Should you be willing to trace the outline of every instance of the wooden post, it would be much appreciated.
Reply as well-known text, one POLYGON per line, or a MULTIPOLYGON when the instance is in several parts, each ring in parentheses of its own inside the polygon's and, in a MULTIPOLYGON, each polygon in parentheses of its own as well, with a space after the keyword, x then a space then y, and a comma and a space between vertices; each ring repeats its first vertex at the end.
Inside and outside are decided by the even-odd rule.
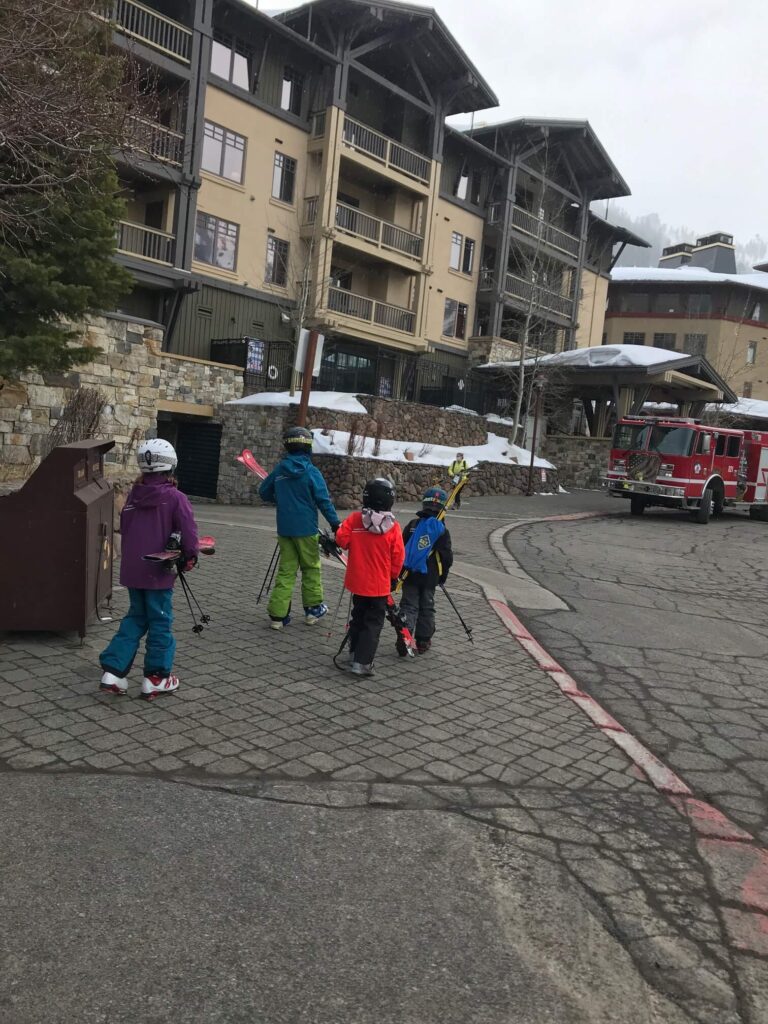
POLYGON ((537 438, 542 382, 537 380, 534 384, 535 397, 534 408, 534 419, 528 482, 526 496, 532 496, 534 492, 533 486, 534 476, 535 449, 537 438))
POLYGON ((308 406, 312 382, 312 376, 318 340, 318 330, 310 330, 304 362, 302 385, 302 391, 296 423, 297 426, 306 427, 308 406))

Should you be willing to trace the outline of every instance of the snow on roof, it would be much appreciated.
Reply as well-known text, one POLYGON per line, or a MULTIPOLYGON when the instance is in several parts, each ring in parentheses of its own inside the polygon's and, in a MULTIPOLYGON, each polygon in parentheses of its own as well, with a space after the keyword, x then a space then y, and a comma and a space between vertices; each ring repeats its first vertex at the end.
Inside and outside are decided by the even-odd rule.
POLYGON ((717 404, 708 406, 708 408, 717 411, 721 413, 750 418, 763 419, 768 419, 768 401, 745 398, 739 398, 735 403, 727 404, 717 404))
MULTIPOLYGON (((333 392, 314 391, 310 393, 309 408, 322 408, 345 412, 361 414, 367 414, 367 409, 353 394, 333 392)), ((287 392, 265 392, 226 402, 227 405, 280 407, 299 404, 301 397, 299 392, 292 396, 287 392)))
POLYGON ((761 272, 726 274, 712 272, 700 267, 683 266, 675 268, 643 267, 616 267, 611 272, 612 282, 685 283, 734 283, 744 286, 768 291, 768 273, 761 272))
POLYGON ((539 361, 539 365, 558 366, 569 366, 591 368, 647 367, 670 362, 671 360, 689 358, 677 351, 639 345, 622 344, 598 346, 555 353, 542 357, 539 361))

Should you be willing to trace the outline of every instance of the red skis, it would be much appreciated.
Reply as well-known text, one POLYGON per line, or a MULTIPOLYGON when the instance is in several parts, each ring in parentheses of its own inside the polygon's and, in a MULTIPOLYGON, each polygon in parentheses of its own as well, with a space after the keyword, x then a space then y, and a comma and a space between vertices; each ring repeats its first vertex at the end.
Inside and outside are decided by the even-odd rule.
MULTIPOLYGON (((181 554, 180 549, 176 548, 142 556, 144 560, 155 563, 171 562, 179 559, 181 554)), ((215 539, 211 536, 205 536, 199 539, 199 549, 201 554, 212 555, 215 551, 215 539)))
POLYGON ((252 473, 261 479, 265 479, 268 475, 267 471, 257 462, 251 450, 246 449, 239 455, 235 458, 252 473))

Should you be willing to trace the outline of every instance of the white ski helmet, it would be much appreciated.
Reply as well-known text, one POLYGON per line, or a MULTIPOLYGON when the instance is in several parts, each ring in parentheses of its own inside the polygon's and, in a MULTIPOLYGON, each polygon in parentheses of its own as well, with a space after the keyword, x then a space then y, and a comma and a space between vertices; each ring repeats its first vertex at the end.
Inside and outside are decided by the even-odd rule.
POLYGON ((168 441, 158 438, 146 440, 137 449, 137 460, 140 470, 144 473, 174 472, 178 462, 175 449, 168 441))

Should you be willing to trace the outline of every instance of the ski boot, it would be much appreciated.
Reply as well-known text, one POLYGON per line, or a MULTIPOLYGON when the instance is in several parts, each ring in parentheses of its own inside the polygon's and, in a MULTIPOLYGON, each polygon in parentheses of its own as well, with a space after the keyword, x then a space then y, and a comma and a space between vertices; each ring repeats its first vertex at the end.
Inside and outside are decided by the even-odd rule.
POLYGON ((426 653, 430 649, 431 645, 431 640, 423 640, 421 641, 417 640, 416 643, 417 654, 421 655, 426 653))
POLYGON ((354 661, 353 661, 347 666, 347 670, 353 675, 365 677, 375 675, 375 670, 372 664, 364 664, 354 661))
POLYGON ((270 616, 271 621, 270 624, 270 628, 277 630, 281 630, 291 622, 291 615, 287 615, 283 618, 275 618, 270 616))
POLYGON ((123 677, 119 677, 108 671, 104 671, 101 680, 99 688, 100 691, 112 693, 118 695, 126 695, 128 686, 127 679, 123 677))
POLYGON ((175 692, 179 686, 179 678, 172 674, 164 677, 158 673, 145 676, 142 683, 141 694, 141 698, 150 701, 155 700, 158 696, 175 692))
POLYGON ((328 613, 328 606, 324 603, 313 606, 304 608, 305 616, 305 621, 307 625, 314 625, 324 616, 328 613))

